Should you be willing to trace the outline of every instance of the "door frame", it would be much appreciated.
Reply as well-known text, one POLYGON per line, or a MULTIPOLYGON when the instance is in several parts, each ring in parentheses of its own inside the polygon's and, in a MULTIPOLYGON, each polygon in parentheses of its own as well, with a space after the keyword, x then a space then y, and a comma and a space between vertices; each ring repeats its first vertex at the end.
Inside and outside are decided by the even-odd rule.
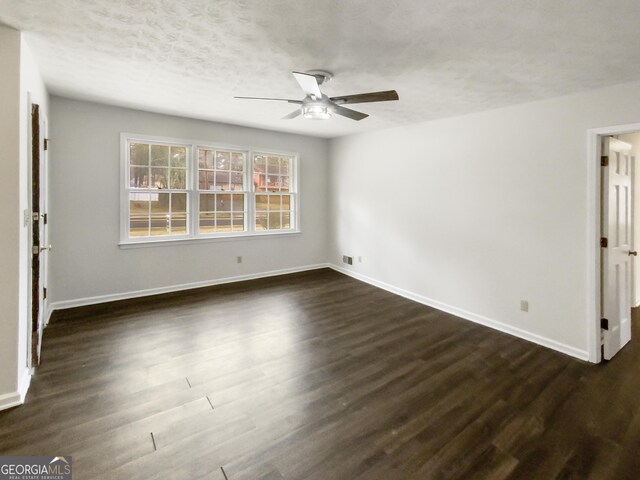
MULTIPOLYGON (((43 303, 42 322, 40 334, 43 336, 44 330, 48 324, 49 320, 49 300, 46 293, 48 285, 49 261, 51 250, 50 251, 49 221, 48 217, 49 205, 49 144, 50 140, 49 135, 49 119, 45 110, 41 109, 40 113, 41 125, 41 134, 42 140, 40 178, 40 191, 42 210, 46 219, 43 224, 40 234, 42 244, 49 248, 41 253, 41 273, 43 285, 43 303)), ((42 348, 42 338, 40 338, 40 344, 42 348)))
POLYGON ((40 105, 30 102, 31 148, 30 161, 31 165, 30 180, 31 187, 30 198, 31 227, 30 232, 31 239, 30 264, 30 275, 31 279, 30 286, 31 303, 30 342, 30 352, 29 365, 32 370, 40 364, 40 320, 43 314, 44 306, 42 302, 43 298, 41 289, 42 281, 42 270, 40 249, 41 243, 40 221, 41 209, 41 185, 40 181, 41 167, 41 153, 42 133, 41 128, 40 105), (37 132, 33 127, 37 123, 37 132), (37 184, 37 189, 33 187, 37 184))
MULTIPOLYGON (((600 363, 602 359, 600 335, 601 306, 600 301, 601 278, 600 261, 601 207, 601 169, 600 165, 601 145, 600 138, 604 136, 619 135, 640 132, 640 123, 627 124, 590 129, 587 132, 587 267, 587 306, 586 304, 589 361, 595 363, 600 363)), ((633 238, 634 243, 638 240, 633 238)))
POLYGON ((40 250, 41 245, 48 245, 49 238, 47 221, 43 221, 40 227, 41 213, 47 213, 49 202, 48 164, 47 160, 48 152, 44 145, 48 137, 49 120, 41 105, 32 101, 31 93, 27 91, 28 119, 28 148, 27 177, 28 207, 25 220, 27 228, 28 262, 27 289, 27 330, 26 366, 32 374, 39 363, 44 329, 48 323, 49 305, 48 299, 44 295, 47 283, 49 252, 40 250), (36 246, 33 241, 34 225, 37 221, 39 229, 38 256, 39 267, 38 272, 38 313, 34 317, 34 257, 33 250, 36 246), (34 156, 37 148, 38 155, 39 199, 38 205, 34 205, 34 156), (34 144, 33 115, 33 105, 38 105, 39 130, 38 146, 34 144), (38 212, 37 220, 33 217, 38 212))

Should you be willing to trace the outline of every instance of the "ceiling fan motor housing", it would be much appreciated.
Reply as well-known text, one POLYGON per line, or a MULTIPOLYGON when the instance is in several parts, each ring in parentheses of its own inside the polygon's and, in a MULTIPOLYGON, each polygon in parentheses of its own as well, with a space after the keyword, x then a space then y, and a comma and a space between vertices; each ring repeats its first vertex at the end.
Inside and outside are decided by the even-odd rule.
POLYGON ((327 96, 323 94, 322 99, 315 99, 310 96, 304 98, 301 108, 304 118, 311 119, 326 119, 330 118, 333 111, 332 106, 327 96))

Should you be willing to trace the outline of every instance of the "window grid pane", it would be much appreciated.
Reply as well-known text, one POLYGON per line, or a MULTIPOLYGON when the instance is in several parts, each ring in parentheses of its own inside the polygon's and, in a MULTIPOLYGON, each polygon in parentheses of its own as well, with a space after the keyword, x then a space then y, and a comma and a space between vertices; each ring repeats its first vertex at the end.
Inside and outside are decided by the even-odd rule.
POLYGON ((200 148, 198 152, 198 186, 199 190, 218 191, 245 191, 245 177, 246 153, 225 150, 200 148))
POLYGON ((236 231, 245 231, 245 226, 244 219, 246 214, 245 205, 245 194, 211 193, 200 193, 199 208, 200 213, 199 222, 199 233, 210 233, 236 231))
POLYGON ((256 230, 279 230, 292 228, 291 222, 293 211, 293 202, 291 194, 260 193, 255 195, 256 230))
POLYGON ((145 192, 129 192, 129 229, 131 237, 136 237, 170 235, 186 235, 188 231, 188 193, 169 193, 153 191, 145 192))
POLYGON ((168 189, 187 190, 187 159, 188 151, 187 147, 160 145, 151 143, 131 142, 129 146, 129 187, 133 189, 153 189, 164 190, 168 189), (145 162, 144 155, 148 156, 145 162))

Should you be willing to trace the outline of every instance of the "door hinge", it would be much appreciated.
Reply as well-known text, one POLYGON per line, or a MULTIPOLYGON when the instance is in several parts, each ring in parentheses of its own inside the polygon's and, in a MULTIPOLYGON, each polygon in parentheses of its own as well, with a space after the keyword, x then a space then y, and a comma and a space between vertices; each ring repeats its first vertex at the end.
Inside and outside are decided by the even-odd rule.
POLYGON ((43 287, 43 299, 46 299, 47 297, 47 288, 45 287, 43 287))
POLYGON ((44 140, 44 149, 45 151, 48 150, 50 139, 46 138, 44 140))
POLYGON ((39 247, 40 246, 34 245, 32 247, 32 254, 35 255, 39 255, 40 250, 39 247))
POLYGON ((609 324, 608 319, 604 318, 601 318, 601 323, 600 321, 601 329, 608 330, 609 330, 609 324))
POLYGON ((603 167, 607 167, 609 164, 609 157, 607 156, 601 156, 601 166, 603 167))
POLYGON ((608 239, 604 237, 603 236, 600 240, 600 244, 601 248, 607 248, 608 246, 608 239))

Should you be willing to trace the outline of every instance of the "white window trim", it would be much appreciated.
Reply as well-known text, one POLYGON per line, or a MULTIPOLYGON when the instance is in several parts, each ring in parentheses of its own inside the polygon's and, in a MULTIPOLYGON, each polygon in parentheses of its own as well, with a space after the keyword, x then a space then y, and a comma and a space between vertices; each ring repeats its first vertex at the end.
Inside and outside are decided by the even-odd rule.
POLYGON ((296 235, 302 233, 300 227, 301 223, 299 182, 300 178, 298 153, 271 149, 235 145, 206 141, 178 138, 173 138, 123 132, 120 135, 120 238, 119 247, 124 248, 131 248, 147 246, 165 246, 180 243, 196 243, 247 238, 259 238, 283 235, 296 235), (129 224, 129 190, 127 186, 129 181, 128 146, 129 141, 135 141, 182 146, 189 148, 188 160, 187 190, 189 193, 188 210, 188 235, 129 238, 128 232, 129 224), (197 188, 198 162, 198 148, 215 149, 225 149, 246 152, 247 156, 246 162, 245 181, 249 182, 247 186, 247 214, 245 219, 247 230, 243 232, 229 232, 198 234, 198 212, 199 192, 197 188), (255 195, 261 193, 253 191, 253 154, 279 155, 292 157, 293 168, 290 187, 294 203, 293 219, 294 225, 291 229, 259 231, 255 229, 255 195))

